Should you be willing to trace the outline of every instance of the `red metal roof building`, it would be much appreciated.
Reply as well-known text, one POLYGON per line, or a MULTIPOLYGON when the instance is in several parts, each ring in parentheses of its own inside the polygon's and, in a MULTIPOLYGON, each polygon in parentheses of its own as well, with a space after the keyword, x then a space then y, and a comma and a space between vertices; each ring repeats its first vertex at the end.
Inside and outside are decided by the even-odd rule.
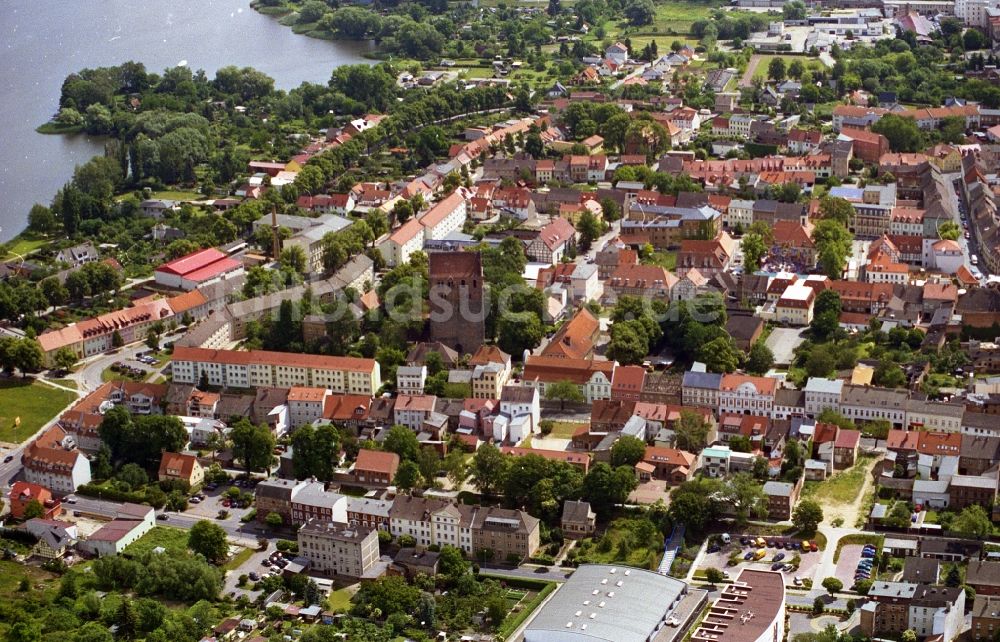
POLYGON ((164 286, 186 290, 192 290, 201 285, 237 276, 243 273, 243 264, 217 249, 213 248, 206 248, 179 258, 159 266, 154 273, 156 283, 164 286))

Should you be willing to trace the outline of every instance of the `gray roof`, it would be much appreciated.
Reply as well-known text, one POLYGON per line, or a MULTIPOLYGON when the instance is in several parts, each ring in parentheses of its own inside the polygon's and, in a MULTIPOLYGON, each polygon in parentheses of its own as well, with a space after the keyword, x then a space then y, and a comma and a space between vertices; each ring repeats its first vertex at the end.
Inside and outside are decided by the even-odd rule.
POLYGON ((811 392, 840 395, 842 391, 844 383, 841 379, 834 380, 818 377, 813 377, 808 379, 807 383, 804 389, 807 392, 811 392))
POLYGON ((573 500, 565 500, 562 518, 563 521, 578 522, 587 522, 593 513, 589 502, 573 500))
POLYGON ((686 388, 698 388, 720 390, 722 375, 717 373, 709 373, 688 371, 683 374, 682 386, 686 388))
POLYGON ((300 489, 294 494, 293 501, 298 504, 321 507, 331 507, 345 496, 325 490, 325 484, 321 482, 312 482, 300 489))
POLYGON ((582 565, 540 609, 524 631, 524 642, 545 642, 552 640, 590 642, 645 642, 653 637, 659 626, 673 610, 687 588, 684 582, 646 570, 610 565, 582 565))
POLYGON ((884 582, 878 581, 873 583, 868 593, 868 597, 900 597, 908 599, 914 596, 918 587, 918 584, 907 582, 884 582))
POLYGON ((763 492, 769 496, 782 496, 786 497, 791 496, 794 487, 792 483, 768 481, 763 486, 763 492))

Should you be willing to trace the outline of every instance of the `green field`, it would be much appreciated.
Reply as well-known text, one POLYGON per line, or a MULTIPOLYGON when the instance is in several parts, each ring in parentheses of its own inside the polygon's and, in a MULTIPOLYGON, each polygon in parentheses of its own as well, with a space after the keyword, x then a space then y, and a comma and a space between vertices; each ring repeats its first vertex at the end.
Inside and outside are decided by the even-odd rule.
POLYGON ((677 252, 659 251, 653 253, 648 260, 641 261, 645 264, 656 265, 662 267, 668 271, 673 272, 676 268, 677 256, 677 252))
POLYGON ((75 394, 64 390, 58 389, 27 379, 0 379, 0 441, 19 443, 31 436, 42 426, 58 414, 78 397, 75 394), (15 426, 15 420, 20 417, 20 426, 15 426))
POLYGON ((157 547, 163 547, 170 555, 183 554, 187 549, 188 532, 184 530, 170 527, 157 526, 127 547, 125 553, 136 556, 140 556, 145 553, 151 551, 157 547))
POLYGON ((786 71, 788 65, 793 61, 797 60, 802 63, 806 70, 820 70, 824 69, 823 64, 816 58, 799 55, 791 55, 761 54, 761 61, 758 65, 754 73, 754 78, 767 79, 768 67, 772 59, 779 58, 783 59, 786 64, 786 71))

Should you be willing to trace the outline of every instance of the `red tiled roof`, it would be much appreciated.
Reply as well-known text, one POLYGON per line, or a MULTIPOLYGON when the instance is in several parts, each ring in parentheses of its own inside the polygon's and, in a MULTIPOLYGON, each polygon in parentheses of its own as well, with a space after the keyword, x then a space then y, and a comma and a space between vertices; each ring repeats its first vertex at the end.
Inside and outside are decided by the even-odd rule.
POLYGON ((399 464, 399 456, 391 452, 363 449, 359 450, 355 465, 355 470, 362 470, 368 472, 375 472, 390 475, 394 475, 399 464))

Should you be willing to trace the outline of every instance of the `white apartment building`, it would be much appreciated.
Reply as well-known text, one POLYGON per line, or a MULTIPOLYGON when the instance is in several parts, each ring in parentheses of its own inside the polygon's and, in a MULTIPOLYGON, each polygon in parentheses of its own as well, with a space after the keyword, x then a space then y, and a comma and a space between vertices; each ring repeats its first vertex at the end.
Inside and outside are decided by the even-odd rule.
POLYGON ((204 375, 209 385, 230 388, 285 387, 301 386, 327 388, 337 394, 353 394, 374 395, 382 386, 379 363, 373 359, 299 354, 257 350, 251 351, 221 350, 176 346, 173 353, 172 370, 173 382, 198 385, 204 375))
POLYGON ((427 372, 426 366, 398 366, 396 374, 396 390, 398 394, 413 395, 422 395, 426 384, 427 372))
POLYGON ((839 412, 842 392, 844 384, 843 380, 832 380, 824 378, 814 377, 808 379, 807 383, 804 389, 805 397, 805 413, 809 416, 814 418, 828 408, 839 412))

